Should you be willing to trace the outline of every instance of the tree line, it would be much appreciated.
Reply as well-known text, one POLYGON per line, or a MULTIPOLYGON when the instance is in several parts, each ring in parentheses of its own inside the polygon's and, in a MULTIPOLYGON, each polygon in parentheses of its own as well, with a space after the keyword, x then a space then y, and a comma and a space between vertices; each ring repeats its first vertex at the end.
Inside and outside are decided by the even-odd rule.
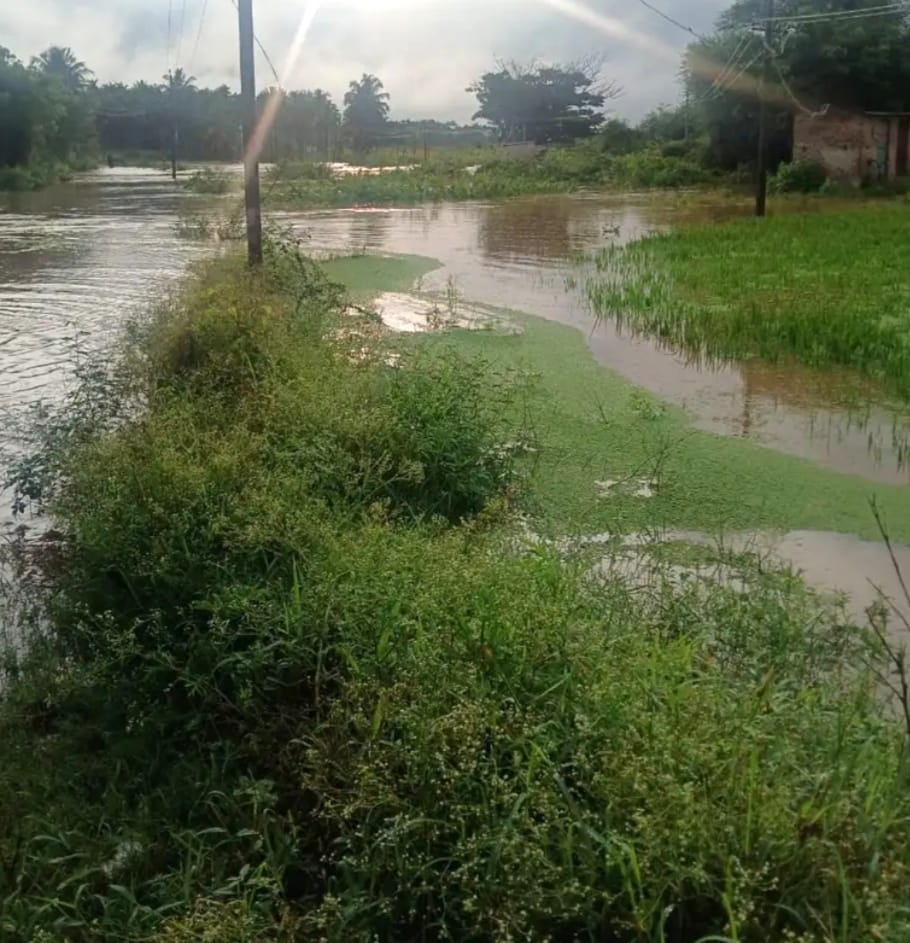
MULTIPOLYGON (((618 84, 601 78, 601 60, 589 60, 563 65, 500 63, 468 87, 479 103, 471 126, 435 121, 392 121, 388 94, 378 76, 366 74, 351 83, 339 107, 324 89, 293 91, 266 89, 260 96, 261 106, 274 93, 284 98, 262 156, 267 161, 338 158, 344 149, 357 155, 381 146, 399 150, 482 144, 494 140, 505 143, 565 144, 599 135, 607 151, 620 154, 650 148, 708 167, 731 170, 753 163, 756 154, 760 80, 765 63, 764 0, 736 0, 719 18, 715 32, 689 45, 680 64, 684 101, 656 109, 635 125, 606 115, 607 104, 621 94, 618 84)), ((0 184, 31 179, 39 183, 63 169, 91 164, 106 155, 167 156, 175 144, 181 158, 189 160, 237 160, 241 153, 239 96, 228 87, 202 88, 181 69, 172 70, 158 83, 97 83, 89 67, 66 47, 51 47, 26 65, 0 46, 0 184)), ((825 103, 862 110, 908 110, 910 101, 910 16, 900 9, 868 17, 858 0, 778 0, 770 56, 770 146, 773 164, 790 155, 793 111, 818 109, 825 103)))
POLYGON ((728 171, 753 165, 757 151, 759 100, 763 93, 769 109, 769 149, 772 166, 791 158, 793 115, 798 112, 822 112, 827 106, 856 111, 910 111, 910 17, 907 10, 867 10, 883 6, 875 0, 776 0, 770 49, 765 49, 766 0, 736 0, 719 18, 713 33, 690 44, 681 61, 681 75, 684 97, 678 104, 659 107, 634 126, 617 118, 607 122, 603 130, 606 148, 615 152, 631 152, 650 145, 665 149, 669 156, 686 156, 706 166, 728 171), (767 53, 771 81, 761 93, 767 53))
MULTIPOLYGON (((184 160, 239 160, 242 153, 241 134, 242 108, 239 96, 226 85, 215 88, 198 88, 195 77, 178 68, 167 73, 159 83, 97 83, 90 68, 68 47, 51 47, 26 65, 7 49, 0 46, 0 184, 40 184, 68 169, 91 166, 108 156, 113 160, 169 156, 173 148, 184 160)), ((389 97, 378 77, 367 74, 349 84, 341 109, 323 89, 292 91, 273 88, 263 90, 258 97, 261 109, 273 94, 283 98, 262 156, 267 161, 337 158, 345 147, 358 154, 377 146, 412 148, 479 144, 489 140, 485 128, 435 120, 392 121, 389 112, 389 97)))

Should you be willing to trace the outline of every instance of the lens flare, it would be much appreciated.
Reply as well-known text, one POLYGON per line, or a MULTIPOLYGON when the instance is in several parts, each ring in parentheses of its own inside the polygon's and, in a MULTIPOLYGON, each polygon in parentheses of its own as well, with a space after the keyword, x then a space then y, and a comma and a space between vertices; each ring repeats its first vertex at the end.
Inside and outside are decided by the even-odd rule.
POLYGON ((283 99, 284 91, 296 68, 308 34, 320 5, 320 0, 309 0, 302 14, 301 19, 281 68, 278 78, 278 84, 272 88, 256 127, 246 148, 245 161, 248 169, 258 162, 266 139, 275 121, 283 99))
POLYGON ((665 59, 676 61, 679 56, 678 49, 653 37, 634 29, 616 18, 594 10, 578 0, 538 0, 538 2, 607 35, 665 59))

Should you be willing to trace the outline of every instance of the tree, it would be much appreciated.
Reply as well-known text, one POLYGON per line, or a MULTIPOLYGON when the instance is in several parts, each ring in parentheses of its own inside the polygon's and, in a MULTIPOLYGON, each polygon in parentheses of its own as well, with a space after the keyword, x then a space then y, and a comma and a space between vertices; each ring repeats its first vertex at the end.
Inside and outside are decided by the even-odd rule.
POLYGON ((32 61, 32 67, 48 75, 58 78, 71 90, 82 90, 90 83, 94 74, 82 61, 77 58, 70 47, 51 46, 32 61))
MULTIPOLYGON (((844 108, 866 110, 902 110, 910 107, 910 19, 906 13, 842 19, 824 14, 862 11, 856 0, 777 0, 776 15, 782 19, 819 14, 824 18, 816 22, 789 21, 778 25, 772 69, 773 84, 764 92, 770 107, 770 155, 773 164, 789 157, 792 147, 792 113, 802 107, 816 108, 826 103, 844 108)), ((709 133, 711 158, 716 165, 730 169, 753 161, 757 150, 758 99, 763 53, 762 42, 751 27, 766 14, 765 0, 737 0, 719 19, 716 33, 690 46, 685 57, 686 80, 697 117, 709 133), (731 61, 734 67, 723 69, 731 61)))
POLYGON ((501 64, 497 71, 487 73, 467 89, 477 96, 480 107, 473 119, 487 122, 494 127, 500 140, 504 142, 529 141, 540 144, 555 142, 562 143, 592 136, 604 121, 603 111, 606 101, 619 96, 620 90, 614 82, 600 82, 600 64, 581 63, 564 66, 520 65, 516 63, 501 64))
POLYGON ((374 145, 386 126, 390 109, 389 98, 380 79, 371 74, 364 74, 359 81, 352 81, 344 97, 343 124, 355 152, 364 152, 374 145))

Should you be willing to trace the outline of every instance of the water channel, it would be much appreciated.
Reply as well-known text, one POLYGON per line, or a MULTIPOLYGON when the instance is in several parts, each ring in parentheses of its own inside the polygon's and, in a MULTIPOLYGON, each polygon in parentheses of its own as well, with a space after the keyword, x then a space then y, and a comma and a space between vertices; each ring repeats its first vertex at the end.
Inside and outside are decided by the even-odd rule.
MULTIPOLYGON (((423 254, 439 260, 443 266, 425 279, 423 288, 443 290, 451 277, 465 300, 528 312, 583 330, 595 359, 640 386, 687 410, 698 428, 744 438, 874 482, 910 484, 902 449, 910 424, 879 401, 874 388, 851 375, 758 364, 701 365, 646 338, 631 336, 612 320, 593 324, 581 287, 570 282, 580 271, 572 259, 580 253, 687 222, 738 215, 744 208, 634 195, 584 195, 528 198, 496 203, 443 204, 403 209, 325 211, 274 215, 306 237, 315 251, 423 254)), ((57 401, 72 381, 74 368, 83 352, 104 348, 128 316, 168 290, 194 260, 212 251, 212 245, 180 237, 177 220, 198 201, 160 172, 117 168, 79 176, 74 182, 39 193, 0 196, 0 419, 4 422, 37 400, 57 401)), ((798 535, 779 546, 815 547, 814 552, 789 554, 813 579, 850 590, 864 600, 869 579, 897 589, 884 548, 836 535, 798 535)), ((899 548, 910 573, 910 549, 899 548)))

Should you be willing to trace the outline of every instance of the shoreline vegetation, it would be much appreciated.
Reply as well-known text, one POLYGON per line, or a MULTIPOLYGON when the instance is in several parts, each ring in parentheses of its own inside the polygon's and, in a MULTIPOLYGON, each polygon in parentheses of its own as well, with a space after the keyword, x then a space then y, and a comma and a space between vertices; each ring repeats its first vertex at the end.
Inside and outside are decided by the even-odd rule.
MULTIPOLYGON (((909 936, 906 888, 910 879, 910 755, 878 687, 885 655, 876 637, 809 593, 797 577, 744 553, 736 557, 737 580, 678 580, 657 552, 645 586, 610 575, 593 552, 534 535, 566 533, 583 508, 555 502, 561 523, 536 512, 599 473, 595 462, 563 475, 575 436, 591 436, 598 400, 626 412, 596 431, 602 461, 622 460, 644 407, 618 395, 625 384, 593 363, 572 329, 524 318, 522 334, 457 331, 407 338, 377 332, 368 296, 410 286, 430 260, 353 258, 313 264, 291 243, 270 241, 265 271, 251 275, 234 254, 202 265, 173 300, 131 327, 114 358, 86 370, 65 408, 35 426, 35 450, 13 475, 20 494, 49 515, 55 529, 44 538, 21 615, 19 646, 7 650, 0 672, 0 935, 11 943, 260 941, 577 940, 856 943, 909 936)), ((768 478, 797 475, 796 489, 840 505, 854 481, 775 455, 768 478)), ((715 441, 751 467, 761 450, 715 441)), ((670 433, 680 418, 657 409, 652 418, 670 433)), ((599 528, 623 510, 601 506, 599 528)))
POLYGON ((362 172, 341 175, 333 174, 331 165, 314 163, 282 163, 269 171, 266 184, 267 204, 285 208, 407 204, 478 199, 495 199, 534 194, 569 193, 582 190, 675 189, 696 187, 724 181, 722 177, 685 160, 663 157, 658 151, 613 157, 606 154, 597 142, 571 147, 550 147, 528 157, 515 158, 499 148, 444 152, 398 167, 383 167, 381 173, 362 172))

